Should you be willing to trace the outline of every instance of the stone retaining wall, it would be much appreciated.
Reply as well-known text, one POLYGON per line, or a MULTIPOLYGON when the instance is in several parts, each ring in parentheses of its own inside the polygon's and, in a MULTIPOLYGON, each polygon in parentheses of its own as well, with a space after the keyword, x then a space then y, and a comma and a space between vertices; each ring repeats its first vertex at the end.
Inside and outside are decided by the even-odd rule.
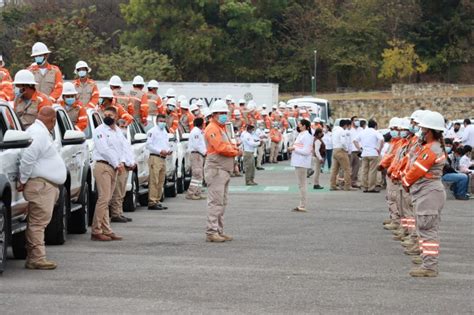
POLYGON ((459 86, 455 84, 429 83, 423 83, 421 84, 393 84, 391 89, 394 97, 424 97, 445 96, 443 97, 451 96, 457 91, 459 90, 459 86))
POLYGON ((331 101, 332 118, 335 119, 341 117, 350 117, 356 115, 359 117, 368 119, 373 118, 379 123, 379 128, 384 128, 388 125, 388 121, 394 116, 401 117, 409 116, 415 109, 427 109, 440 112, 449 120, 455 119, 474 118, 474 97, 409 97, 401 98, 362 100, 335 100, 331 101))

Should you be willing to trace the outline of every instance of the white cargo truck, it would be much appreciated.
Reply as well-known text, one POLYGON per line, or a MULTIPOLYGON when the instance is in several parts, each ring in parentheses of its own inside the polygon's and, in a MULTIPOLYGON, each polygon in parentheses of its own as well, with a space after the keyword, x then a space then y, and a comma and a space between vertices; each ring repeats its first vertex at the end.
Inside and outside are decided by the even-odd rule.
MULTIPOLYGON (((163 98, 167 89, 172 88, 176 90, 177 95, 185 95, 191 103, 200 98, 204 101, 207 106, 211 105, 215 100, 223 99, 230 94, 237 103, 239 99, 244 99, 248 101, 253 99, 258 105, 266 104, 269 109, 273 104, 278 104, 278 98, 279 88, 278 84, 266 83, 200 83, 178 82, 160 82, 160 87, 158 92, 163 98)), ((132 87, 131 82, 123 82, 124 84, 123 91, 128 92, 132 87)), ((99 89, 108 85, 108 81, 96 81, 99 89)))

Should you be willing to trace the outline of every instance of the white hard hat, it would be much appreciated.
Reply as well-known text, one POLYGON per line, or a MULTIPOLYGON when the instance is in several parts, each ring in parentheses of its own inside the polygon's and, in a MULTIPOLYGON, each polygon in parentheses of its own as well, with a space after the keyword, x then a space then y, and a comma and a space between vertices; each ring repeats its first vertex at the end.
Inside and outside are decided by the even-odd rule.
POLYGON ((279 102, 279 107, 286 107, 286 103, 282 101, 279 102))
POLYGON ((260 114, 263 116, 268 115, 267 111, 263 110, 262 110, 260 114))
POLYGON ((203 100, 202 99, 198 99, 195 104, 200 107, 203 107, 205 104, 203 100))
POLYGON ((158 81, 154 80, 150 80, 147 85, 147 88, 159 88, 159 84, 158 81))
POLYGON ((120 77, 116 75, 114 75, 110 78, 109 82, 109 86, 116 86, 123 87, 123 85, 122 81, 120 77))
POLYGON ((246 104, 246 101, 243 99, 239 99, 239 104, 246 104))
POLYGON ((172 88, 168 88, 165 95, 170 98, 170 97, 172 98, 176 97, 176 93, 174 89, 172 88))
POLYGON ((429 111, 429 112, 423 114, 421 121, 418 126, 421 127, 440 131, 444 131, 445 127, 445 121, 443 116, 438 112, 433 111, 429 111))
POLYGON ((276 114, 280 116, 283 116, 283 113, 281 111, 277 111, 276 114))
POLYGON ((36 85, 37 83, 35 80, 33 73, 28 70, 19 70, 15 75, 13 84, 15 85, 20 84, 32 85, 36 85))
POLYGON ((77 74, 77 70, 81 68, 87 68, 88 72, 92 71, 91 70, 91 69, 85 61, 78 61, 76 64, 75 68, 74 73, 77 74))
POLYGON ((175 98, 170 98, 168 99, 166 104, 169 105, 176 106, 176 102, 177 103, 175 98))
POLYGON ((182 100, 180 102, 180 107, 183 109, 189 109, 190 107, 189 101, 186 99, 182 100))
POLYGON ((104 87, 100 89, 99 93, 99 97, 102 98, 113 98, 114 96, 112 90, 111 91, 110 87, 104 87))
POLYGON ((220 100, 216 100, 210 107, 211 113, 215 113, 224 112, 228 113, 229 110, 227 105, 224 101, 220 100))
POLYGON ((240 116, 241 114, 240 110, 236 109, 233 111, 233 115, 236 116, 240 116))
POLYGON ((389 128, 394 128, 398 127, 399 123, 399 119, 401 118, 395 117, 394 117, 390 119, 389 124, 389 128))
POLYGON ((144 86, 145 84, 143 77, 139 75, 138 75, 133 78, 132 85, 140 85, 144 86))
POLYGON ((287 109, 292 109, 293 107, 291 104, 287 103, 286 106, 287 109))
POLYGON ((247 109, 250 111, 256 110, 257 106, 256 107, 256 102, 252 100, 250 100, 247 105, 247 109))
POLYGON ((424 111, 425 110, 416 110, 411 114, 410 119, 412 119, 417 123, 421 122, 419 120, 421 116, 424 111))
POLYGON ((225 99, 227 101, 232 101, 232 95, 227 95, 225 99))
POLYGON ((272 109, 277 109, 277 105, 276 104, 272 106, 272 109))
POLYGON ((32 52, 31 57, 33 57, 37 56, 51 53, 45 44, 41 42, 36 42, 32 47, 32 52))
POLYGON ((0 62, 3 62, 3 57, 4 56, 0 55, 0 62))
POLYGON ((411 125, 410 119, 406 118, 400 118, 398 123, 397 127, 401 129, 408 130, 410 129, 410 125, 411 125))
POLYGON ((212 114, 209 108, 205 107, 207 108, 203 108, 202 111, 203 116, 206 117, 210 116, 212 114))
POLYGON ((193 112, 194 111, 199 110, 199 106, 195 103, 194 103, 189 107, 189 111, 193 112))
POLYGON ((63 86, 62 95, 76 95, 78 94, 76 89, 75 88, 74 84, 70 82, 65 82, 63 86))
POLYGON ((179 95, 177 99, 180 103, 181 102, 187 100, 187 97, 184 95, 179 95))
POLYGON ((315 117, 313 120, 313 122, 317 123, 321 122, 321 119, 319 117, 315 117))

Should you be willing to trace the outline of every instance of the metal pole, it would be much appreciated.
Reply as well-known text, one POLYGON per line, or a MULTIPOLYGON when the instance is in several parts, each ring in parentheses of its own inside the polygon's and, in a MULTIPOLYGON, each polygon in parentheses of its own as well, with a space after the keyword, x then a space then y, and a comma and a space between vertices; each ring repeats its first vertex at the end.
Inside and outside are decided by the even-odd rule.
POLYGON ((313 75, 311 78, 311 92, 314 96, 315 92, 315 88, 316 88, 315 82, 315 78, 313 75))
POLYGON ((316 86, 317 70, 317 50, 314 50, 314 90, 313 94, 316 94, 316 86))

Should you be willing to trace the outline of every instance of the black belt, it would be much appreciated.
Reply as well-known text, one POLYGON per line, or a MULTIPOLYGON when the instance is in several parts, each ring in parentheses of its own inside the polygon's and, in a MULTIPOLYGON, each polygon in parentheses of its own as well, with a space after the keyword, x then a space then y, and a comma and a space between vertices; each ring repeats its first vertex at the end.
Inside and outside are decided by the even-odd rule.
POLYGON ((203 157, 205 157, 205 155, 204 155, 198 151, 191 151, 192 155, 194 152, 194 154, 198 154, 203 157))
POLYGON ((113 168, 114 169, 115 169, 110 163, 104 160, 97 160, 96 163, 102 163, 107 165, 113 168))
POLYGON ((166 159, 166 158, 161 156, 161 155, 151 153, 150 156, 154 156, 158 157, 162 159, 166 159))

